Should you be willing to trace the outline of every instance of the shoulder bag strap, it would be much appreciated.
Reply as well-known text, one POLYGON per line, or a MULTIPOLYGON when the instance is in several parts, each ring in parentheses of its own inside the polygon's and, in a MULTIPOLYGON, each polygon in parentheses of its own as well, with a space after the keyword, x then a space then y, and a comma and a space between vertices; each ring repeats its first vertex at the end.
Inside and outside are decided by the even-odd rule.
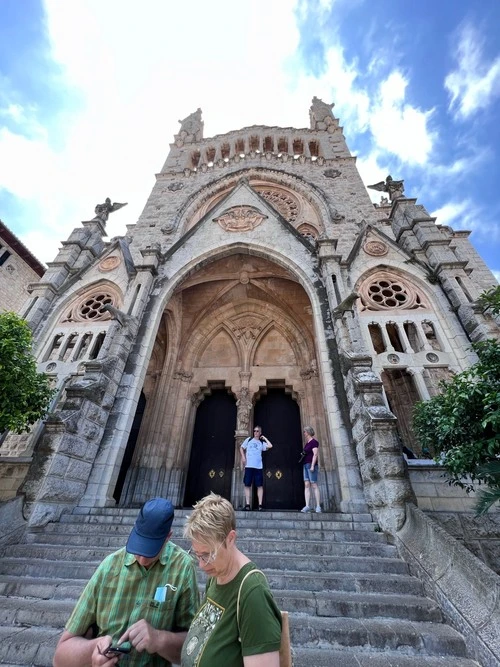
MULTIPOLYGON (((240 633, 239 615, 240 609, 240 601, 241 591, 245 580, 251 575, 256 573, 260 574, 266 578, 265 574, 260 570, 256 569, 253 569, 246 573, 246 574, 243 578, 240 584, 238 592, 237 601, 237 618, 238 636, 240 633)), ((241 642, 241 637, 239 635, 237 639, 241 642)))

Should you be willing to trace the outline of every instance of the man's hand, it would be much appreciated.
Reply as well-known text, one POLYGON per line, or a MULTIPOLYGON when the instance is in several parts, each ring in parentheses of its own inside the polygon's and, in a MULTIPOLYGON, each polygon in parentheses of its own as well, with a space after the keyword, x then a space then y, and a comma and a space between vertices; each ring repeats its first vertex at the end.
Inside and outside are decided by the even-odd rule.
POLYGON ((112 644, 112 636, 105 636, 97 639, 92 656, 92 667, 111 667, 117 664, 121 656, 111 655, 106 655, 106 651, 112 644))
POLYGON ((128 628, 126 632, 119 638, 118 645, 128 640, 138 652, 146 651, 150 654, 159 653, 160 647, 160 631, 154 628, 145 620, 141 619, 128 628))

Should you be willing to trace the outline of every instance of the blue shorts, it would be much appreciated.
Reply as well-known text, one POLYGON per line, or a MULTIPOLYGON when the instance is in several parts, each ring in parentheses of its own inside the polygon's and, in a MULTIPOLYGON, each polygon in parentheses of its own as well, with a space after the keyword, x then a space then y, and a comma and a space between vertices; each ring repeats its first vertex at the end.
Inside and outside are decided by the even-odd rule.
POLYGON ((312 464, 308 463, 303 465, 303 475, 304 481, 308 481, 312 483, 317 483, 318 479, 318 465, 316 464, 313 471, 310 470, 311 465, 312 464))
POLYGON ((248 487, 252 486, 253 481, 257 487, 263 487, 263 470, 254 468, 245 468, 244 481, 244 486, 248 487))

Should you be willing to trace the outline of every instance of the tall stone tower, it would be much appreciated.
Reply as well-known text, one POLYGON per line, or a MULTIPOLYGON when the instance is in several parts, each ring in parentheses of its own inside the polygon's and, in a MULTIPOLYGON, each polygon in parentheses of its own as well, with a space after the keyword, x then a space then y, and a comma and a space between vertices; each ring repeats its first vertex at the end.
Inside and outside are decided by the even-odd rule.
POLYGON ((474 307, 479 293, 496 282, 463 233, 438 225, 422 206, 404 194, 403 182, 390 178, 374 186, 386 194, 379 205, 372 204, 330 105, 314 97, 310 111, 310 127, 302 129, 254 126, 205 139, 200 109, 183 120, 140 218, 123 237, 104 242, 108 214, 118 207, 109 201, 96 207, 96 216, 73 231, 41 281, 31 286, 32 297, 25 314, 35 333, 40 368, 53 376, 59 391, 47 421, 25 436, 7 436, 0 452, 12 483, 4 495, 23 490, 31 526, 40 526, 79 506, 138 505, 155 494, 169 497, 179 506, 189 506, 212 489, 226 496, 239 508, 244 503, 239 446, 257 422, 275 447, 265 455, 265 507, 296 510, 303 504, 301 470, 298 463, 304 425, 313 425, 320 443, 320 485, 324 508, 342 511, 371 510, 385 530, 398 530, 404 519, 405 503, 415 497, 402 450, 419 450, 411 431, 412 403, 435 394, 439 380, 472 364, 470 342, 499 332, 497 327, 474 307))

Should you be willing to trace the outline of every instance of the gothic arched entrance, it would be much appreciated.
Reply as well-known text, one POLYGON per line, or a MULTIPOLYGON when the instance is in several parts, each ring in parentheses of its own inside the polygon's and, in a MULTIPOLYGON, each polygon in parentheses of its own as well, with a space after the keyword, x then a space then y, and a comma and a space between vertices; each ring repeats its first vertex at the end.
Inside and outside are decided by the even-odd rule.
POLYGON ((234 436, 236 425, 236 408, 235 399, 225 390, 219 389, 215 390, 200 403, 197 410, 193 434, 191 451, 184 500, 184 506, 190 507, 197 501, 212 491, 221 495, 229 500, 231 499, 231 481, 234 464, 235 446, 234 436))
POLYGON ((302 446, 301 424, 299 406, 284 389, 268 388, 265 394, 256 402, 254 410, 254 424, 261 425, 264 435, 273 443, 273 448, 267 452, 263 454, 264 466, 264 504, 267 509, 298 509, 303 506, 303 486, 302 467, 298 462, 302 446))

